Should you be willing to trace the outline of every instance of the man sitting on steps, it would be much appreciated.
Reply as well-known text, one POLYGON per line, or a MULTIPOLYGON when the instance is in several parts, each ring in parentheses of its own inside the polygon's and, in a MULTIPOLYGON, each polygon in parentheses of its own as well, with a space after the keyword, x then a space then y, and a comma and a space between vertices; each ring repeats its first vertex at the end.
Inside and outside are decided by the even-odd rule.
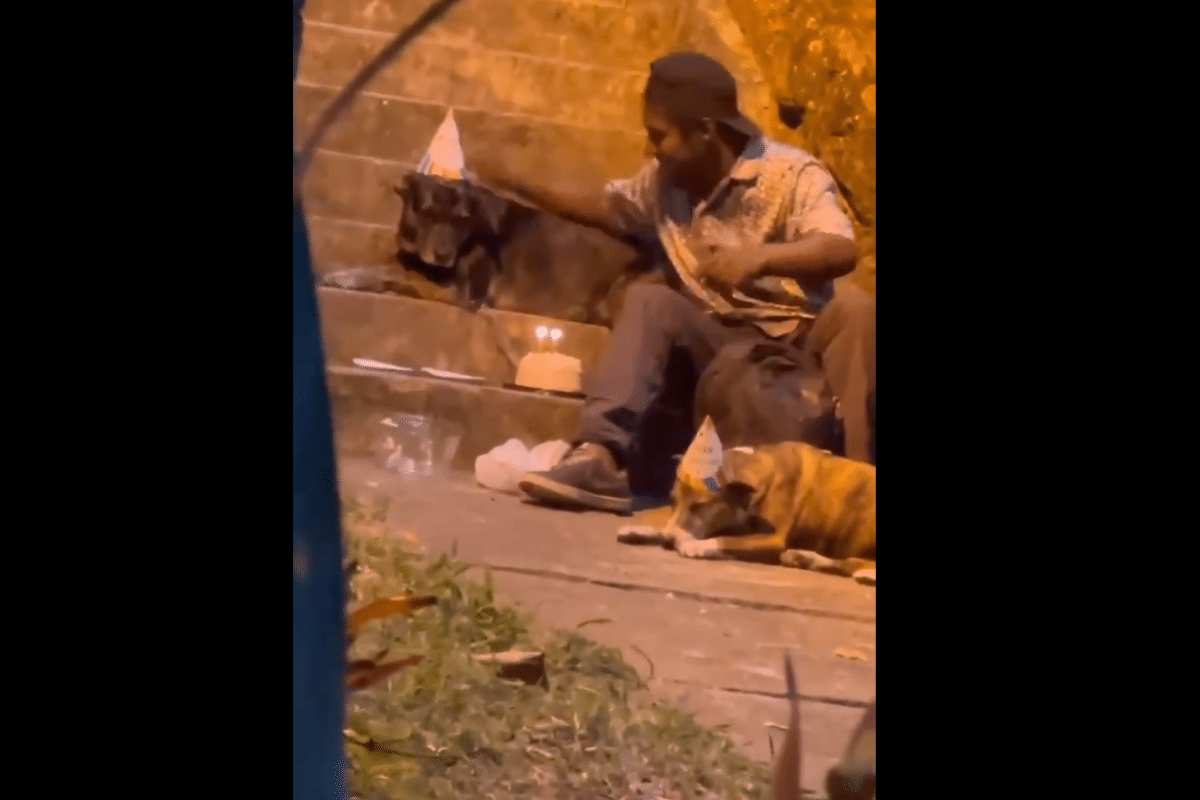
POLYGON ((670 259, 681 292, 660 284, 634 284, 628 292, 604 357, 589 381, 581 428, 572 451, 552 470, 524 475, 519 487, 537 501, 627 512, 631 501, 626 468, 631 441, 642 417, 661 390, 669 354, 675 347, 687 351, 697 378, 723 345, 747 337, 791 341, 821 364, 833 393, 840 399, 848 458, 874 463, 873 398, 875 387, 875 302, 870 295, 847 280, 833 281, 853 271, 858 256, 851 223, 838 206, 834 180, 810 154, 768 139, 738 110, 736 82, 717 61, 696 53, 675 53, 654 61, 644 94, 644 123, 653 160, 632 178, 613 182, 588 197, 534 186, 496 165, 477 165, 475 175, 481 183, 571 221, 628 233, 656 233, 670 259))

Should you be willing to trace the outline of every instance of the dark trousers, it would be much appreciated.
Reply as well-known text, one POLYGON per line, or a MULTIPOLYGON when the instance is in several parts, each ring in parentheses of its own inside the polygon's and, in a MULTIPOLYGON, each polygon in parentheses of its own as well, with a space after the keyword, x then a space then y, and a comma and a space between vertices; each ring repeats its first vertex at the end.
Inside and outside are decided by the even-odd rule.
MULTIPOLYGON (((663 392, 668 360, 679 350, 690 361, 693 384, 723 346, 747 338, 768 338, 751 323, 723 323, 665 284, 641 283, 630 286, 604 358, 589 379, 578 441, 602 444, 612 449, 619 462, 625 463, 639 423, 655 399, 663 392)), ((787 336, 822 369, 834 394, 840 399, 847 457, 874 464, 875 326, 875 298, 845 278, 835 281, 833 299, 813 321, 802 321, 799 330, 787 336)))

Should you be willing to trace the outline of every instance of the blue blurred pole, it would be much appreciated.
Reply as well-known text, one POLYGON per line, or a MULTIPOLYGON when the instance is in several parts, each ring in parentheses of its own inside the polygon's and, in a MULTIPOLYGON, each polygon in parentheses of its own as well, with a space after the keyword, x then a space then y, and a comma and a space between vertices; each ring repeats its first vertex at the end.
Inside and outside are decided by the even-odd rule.
MULTIPOLYGON (((344 592, 340 522, 329 402, 308 233, 299 201, 293 204, 293 790, 293 800, 339 800, 346 797, 345 774, 346 763, 342 732, 345 710, 344 592)), ((302 34, 302 0, 294 0, 293 86, 295 82, 302 34)))

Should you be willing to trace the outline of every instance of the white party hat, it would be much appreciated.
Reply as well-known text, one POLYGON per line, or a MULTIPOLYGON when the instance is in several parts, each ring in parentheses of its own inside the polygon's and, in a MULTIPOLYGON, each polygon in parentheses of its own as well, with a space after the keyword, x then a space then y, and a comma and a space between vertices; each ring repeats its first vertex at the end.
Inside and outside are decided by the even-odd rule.
POLYGON ((695 437, 680 461, 677 473, 678 478, 698 488, 702 487, 716 493, 725 482, 722 469, 723 457, 723 448, 711 419, 706 417, 695 437))
POLYGON ((453 109, 449 109, 446 116, 436 132, 428 148, 418 166, 418 172, 452 180, 461 180, 465 162, 458 131, 453 113, 453 109))

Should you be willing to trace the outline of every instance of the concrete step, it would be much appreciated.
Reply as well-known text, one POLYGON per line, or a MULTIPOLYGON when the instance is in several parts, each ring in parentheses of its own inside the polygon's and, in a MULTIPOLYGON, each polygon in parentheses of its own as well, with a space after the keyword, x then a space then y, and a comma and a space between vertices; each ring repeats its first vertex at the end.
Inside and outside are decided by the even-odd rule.
MULTIPOLYGON (((333 365, 328 370, 337 451, 343 456, 380 459, 380 445, 391 430, 382 424, 383 419, 397 413, 432 415, 446 429, 454 429, 462 435, 449 468, 459 471, 473 471, 475 458, 513 437, 530 447, 555 438, 570 442, 577 433, 583 400, 502 388, 484 384, 472 384, 333 365)), ((675 471, 674 455, 684 452, 692 436, 690 421, 668 408, 656 404, 647 415, 630 460, 630 488, 638 497, 661 498, 669 494, 675 471)), ((435 450, 442 451, 441 434, 435 434, 435 450)))
POLYGON ((463 434, 450 467, 457 470, 473 470, 475 458, 511 438, 519 439, 528 446, 555 439, 570 440, 577 432, 582 400, 514 390, 483 384, 474 384, 386 373, 358 367, 329 366, 328 373, 337 449, 345 455, 374 457, 382 440, 390 430, 381 424, 384 418, 396 413, 431 415, 444 426, 458 429, 463 434))
POLYGON ((585 376, 596 364, 608 342, 610 330, 600 326, 558 321, 519 313, 485 309, 473 314, 450 304, 387 295, 322 287, 318 293, 327 358, 330 366, 351 366, 354 358, 363 357, 410 367, 427 367, 482 377, 495 386, 514 380, 517 361, 536 346, 535 330, 540 324, 558 328, 565 333, 559 350, 581 359, 585 376))

